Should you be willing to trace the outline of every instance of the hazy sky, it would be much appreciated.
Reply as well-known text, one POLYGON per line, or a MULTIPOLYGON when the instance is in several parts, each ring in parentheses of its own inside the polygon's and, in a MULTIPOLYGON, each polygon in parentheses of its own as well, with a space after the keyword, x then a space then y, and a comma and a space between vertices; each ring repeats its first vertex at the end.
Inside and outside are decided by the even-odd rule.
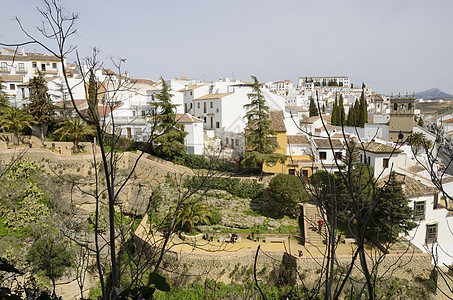
MULTIPOLYGON (((326 0, 322 1, 286 0, 229 0, 225 1, 207 0, 117 1, 83 0, 67 1, 62 3, 69 11, 79 13, 77 35, 69 42, 76 45, 82 57, 89 55, 91 46, 101 48, 102 57, 126 58, 126 68, 132 76, 153 79, 186 76, 199 79, 216 80, 220 77, 233 77, 237 79, 250 80, 250 75, 256 75, 261 82, 289 79, 295 82, 299 76, 316 76, 343 75, 350 76, 353 83, 359 84, 363 81, 379 93, 422 91, 432 87, 453 94, 453 16, 453 1, 449 0, 364 0, 344 1, 326 0)), ((42 2, 35 0, 2 0, 0 15, 0 42, 16 42, 27 40, 12 20, 12 16, 19 16, 26 27, 34 33, 33 26, 39 24, 40 17, 36 9, 42 2)), ((25 51, 44 52, 37 46, 28 46, 25 51)))

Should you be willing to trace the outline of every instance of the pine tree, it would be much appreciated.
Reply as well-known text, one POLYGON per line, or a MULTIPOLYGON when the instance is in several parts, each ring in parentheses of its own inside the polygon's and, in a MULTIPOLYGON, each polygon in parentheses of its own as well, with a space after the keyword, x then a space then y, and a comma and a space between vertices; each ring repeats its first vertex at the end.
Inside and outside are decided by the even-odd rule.
POLYGON ((402 183, 398 181, 395 172, 391 172, 385 184, 381 190, 375 211, 373 213, 372 222, 369 227, 367 233, 369 237, 382 241, 392 241, 398 237, 399 233, 406 233, 416 227, 418 225, 412 221, 413 211, 408 205, 409 202, 405 195, 402 187, 402 183))
POLYGON ((172 93, 170 95, 170 90, 167 84, 161 76, 162 86, 162 91, 154 97, 159 100, 149 103, 154 107, 156 112, 155 119, 157 123, 156 128, 156 132, 160 134, 155 140, 155 146, 153 150, 157 156, 170 160, 171 160, 176 156, 182 156, 186 151, 186 147, 184 143, 184 138, 188 133, 184 131, 184 125, 180 123, 177 123, 175 109, 176 105, 171 102, 172 93))
POLYGON ((340 94, 339 103, 339 105, 337 109, 338 113, 337 111, 338 117, 337 115, 338 124, 336 125, 343 126, 345 125, 345 114, 344 107, 343 98, 342 94, 340 94))
POLYGON ((243 106, 247 111, 245 117, 247 119, 246 144, 246 150, 244 154, 243 165, 261 171, 264 164, 271 166, 279 161, 283 163, 286 161, 286 155, 274 153, 279 147, 277 141, 274 139, 275 133, 271 128, 271 121, 269 113, 269 108, 266 104, 264 96, 261 90, 260 85, 256 77, 252 76, 253 80, 254 80, 252 93, 247 95, 251 102, 243 106))
POLYGON ((35 122, 40 128, 40 137, 42 142, 44 142, 45 136, 49 123, 53 122, 54 106, 52 102, 48 93, 48 89, 45 81, 43 76, 41 72, 39 72, 38 76, 31 79, 28 86, 30 91, 29 103, 26 107, 29 114, 32 115, 35 122))
POLYGON ((316 105, 314 100, 312 96, 310 99, 309 114, 310 117, 314 116, 318 116, 319 115, 317 105, 316 105))

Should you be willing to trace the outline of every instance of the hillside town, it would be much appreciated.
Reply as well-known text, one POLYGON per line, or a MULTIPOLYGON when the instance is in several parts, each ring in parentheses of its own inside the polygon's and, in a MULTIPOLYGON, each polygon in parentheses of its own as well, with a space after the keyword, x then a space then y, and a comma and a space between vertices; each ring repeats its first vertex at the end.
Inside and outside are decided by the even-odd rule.
MULTIPOLYGON (((303 242, 288 242, 286 234, 263 235, 263 249, 279 243, 292 245, 295 257, 303 258, 311 247, 325 247, 340 242, 339 254, 342 248, 372 240, 372 236, 358 234, 353 227, 362 221, 354 210, 348 233, 336 242, 336 233, 332 231, 331 204, 323 206, 330 196, 320 173, 335 181, 364 167, 369 174, 361 174, 358 178, 369 178, 374 190, 383 190, 395 180, 402 191, 406 217, 399 221, 395 215, 385 215, 389 220, 379 220, 375 214, 369 221, 369 231, 384 236, 383 225, 377 229, 370 224, 396 221, 385 241, 399 241, 408 247, 404 252, 426 256, 431 267, 440 267, 449 275, 453 264, 453 239, 450 225, 453 191, 452 153, 453 149, 453 104, 450 99, 419 99, 413 91, 386 95, 361 82, 353 83, 348 76, 314 76, 303 74, 294 82, 288 79, 262 83, 255 77, 241 79, 222 77, 215 81, 206 81, 184 77, 152 79, 135 77, 131 73, 81 64, 77 65, 49 54, 29 52, 24 48, 0 48, 0 71, 2 106, 0 120, 3 132, 0 141, 1 162, 5 165, 22 149, 27 150, 33 162, 33 151, 44 157, 55 155, 50 161, 66 156, 72 159, 93 154, 103 147, 96 138, 95 130, 87 130, 76 137, 63 127, 77 119, 79 128, 92 124, 114 139, 147 146, 127 155, 138 155, 151 164, 157 163, 167 169, 187 167, 183 161, 188 157, 239 165, 253 171, 232 175, 231 169, 220 176, 244 176, 270 188, 281 173, 296 179, 304 188, 305 199, 295 204, 284 204, 283 212, 292 219, 303 242), (39 101, 40 93, 45 95, 38 114, 33 102, 39 101), (268 144, 260 153, 258 138, 265 138, 268 144), (427 110, 427 103, 434 107, 439 104, 447 108, 427 110), (13 113, 21 116, 14 120, 13 113)), ((246 245, 246 235, 254 246, 258 243, 256 224, 263 225, 264 216, 258 224, 256 213, 239 218, 222 211, 224 229, 231 227, 229 235, 218 240, 229 244, 230 250, 240 253, 239 245, 246 245), (240 228, 250 231, 247 235, 238 234, 240 228)), ((216 243, 209 235, 220 231, 201 218, 179 224, 181 243, 191 241, 193 228, 211 247, 216 243)), ((168 238, 178 227, 162 230, 163 238, 181 252, 190 251, 168 238)), ((144 241, 146 232, 163 229, 157 226, 135 232, 144 241)), ((203 207, 214 207, 220 198, 215 196, 203 207)), ((87 158, 82 158, 77 173, 81 175, 87 158)), ((67 174, 56 168, 41 166, 57 174, 67 174)), ((3 229, 13 225, 2 215, 3 229)), ((354 191, 353 201, 359 202, 362 196, 354 191)), ((85 213, 92 218, 92 206, 85 213)), ((191 252, 203 251, 193 246, 191 252)), ((240 208, 240 214, 251 208, 240 208)), ((55 277, 49 276, 53 281, 55 294, 55 277)), ((87 170, 86 176, 94 174, 87 170)), ((8 209, 3 206, 2 214, 8 209)))

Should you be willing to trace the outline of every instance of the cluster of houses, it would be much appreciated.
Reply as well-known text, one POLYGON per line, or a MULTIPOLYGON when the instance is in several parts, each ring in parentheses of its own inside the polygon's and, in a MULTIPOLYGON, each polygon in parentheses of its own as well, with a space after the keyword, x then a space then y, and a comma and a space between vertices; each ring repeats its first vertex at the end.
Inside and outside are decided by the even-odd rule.
MULTIPOLYGON (((431 183, 430 175, 419 163, 425 159, 423 152, 415 155, 411 147, 402 143, 412 132, 420 132, 435 145, 436 135, 414 122, 414 116, 421 113, 415 109, 415 96, 385 96, 374 93, 371 88, 366 86, 354 87, 348 76, 314 77, 301 76, 295 86, 290 80, 263 83, 262 89, 279 146, 276 152, 288 155, 287 162, 263 167, 264 172, 273 173, 296 174, 307 180, 315 172, 322 169, 336 174, 342 166, 341 160, 345 155, 345 143, 349 141, 359 142, 359 160, 373 168, 375 178, 385 178, 391 171, 395 171, 403 182, 406 195, 410 200, 420 226, 406 236, 415 246, 432 253, 434 247, 439 247, 444 251, 436 251, 436 261, 449 265, 453 263, 453 240, 449 225, 451 214, 447 208, 448 203, 431 183), (330 116, 336 96, 343 95, 345 114, 358 98, 364 93, 368 108, 368 121, 363 128, 331 126, 330 116), (318 116, 309 116, 310 97, 316 99, 325 110, 318 116)), ((185 139, 188 154, 206 155, 210 150, 222 151, 223 155, 232 157, 245 151, 245 129, 247 125, 244 116, 246 112, 244 105, 250 102, 248 96, 252 91, 252 84, 246 81, 224 78, 209 82, 182 77, 165 80, 171 90, 172 101, 176 106, 176 121, 185 125, 185 130, 188 134, 185 139)), ((140 141, 146 140, 152 132, 153 121, 148 117, 152 107, 150 103, 162 89, 162 82, 147 79, 133 78, 128 73, 118 74, 108 69, 97 69, 94 74, 104 92, 99 102, 99 112, 108 124, 115 120, 115 134, 140 141), (111 88, 120 84, 127 88, 111 93, 111 88)), ((69 100, 69 92, 63 80, 63 68, 60 61, 51 56, 2 48, 0 52, 0 77, 12 105, 19 107, 28 101, 28 81, 40 71, 44 75, 59 118, 75 116, 73 102, 69 100)), ((78 109, 83 111, 87 109, 86 93, 87 87, 79 69, 65 62, 65 69, 71 91, 78 109)), ((451 138, 453 131, 453 114, 440 119, 441 130, 451 138)), ((443 182, 447 191, 453 192, 453 178, 445 176, 443 182)), ((440 130, 438 120, 435 121, 436 130, 440 130)))

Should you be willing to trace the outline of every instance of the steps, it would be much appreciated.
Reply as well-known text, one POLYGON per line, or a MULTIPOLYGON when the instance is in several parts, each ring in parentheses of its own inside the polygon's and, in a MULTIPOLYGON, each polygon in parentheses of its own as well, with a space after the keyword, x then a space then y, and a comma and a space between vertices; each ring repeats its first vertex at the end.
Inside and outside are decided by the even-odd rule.
POLYGON ((326 235, 325 226, 323 226, 322 232, 321 236, 318 232, 318 227, 317 222, 322 219, 321 214, 317 206, 310 204, 305 204, 305 217, 308 227, 308 238, 310 244, 314 246, 323 246, 326 235))

